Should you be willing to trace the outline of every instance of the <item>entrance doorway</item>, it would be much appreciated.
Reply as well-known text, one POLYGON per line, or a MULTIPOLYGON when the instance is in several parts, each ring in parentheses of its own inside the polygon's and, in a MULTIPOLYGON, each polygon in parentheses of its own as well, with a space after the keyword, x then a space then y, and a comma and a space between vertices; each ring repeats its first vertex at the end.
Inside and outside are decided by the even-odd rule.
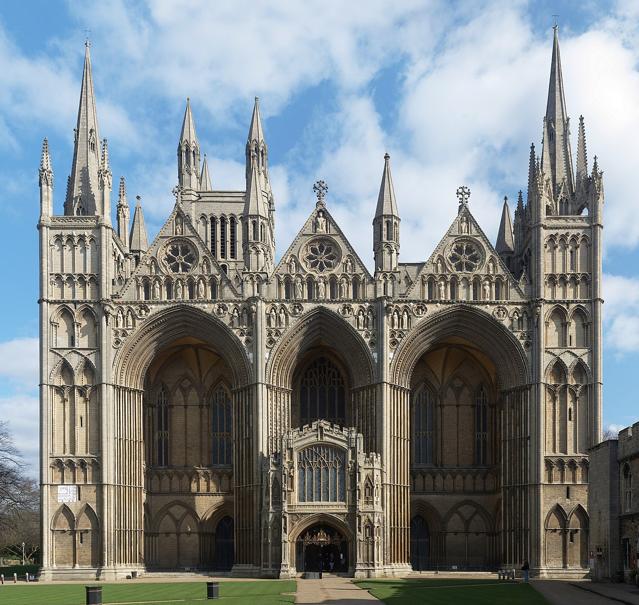
POLYGON ((429 563, 430 539, 429 529, 427 523, 423 517, 419 515, 411 519, 410 534, 410 548, 411 566, 414 571, 419 571, 428 569, 429 563))
POLYGON ((329 572, 348 572, 348 542, 340 532, 327 525, 319 524, 311 527, 299 537, 296 543, 296 566, 298 571, 329 572))

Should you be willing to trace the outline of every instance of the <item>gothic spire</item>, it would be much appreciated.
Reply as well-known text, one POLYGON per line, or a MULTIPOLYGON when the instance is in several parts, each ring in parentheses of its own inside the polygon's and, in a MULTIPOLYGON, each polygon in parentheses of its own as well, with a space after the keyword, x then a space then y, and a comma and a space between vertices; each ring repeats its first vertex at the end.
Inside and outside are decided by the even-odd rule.
POLYGON ((508 198, 504 196, 504 201, 501 219, 498 232, 495 249, 498 254, 511 253, 515 251, 514 241, 513 230, 510 212, 508 202, 508 198))
POLYGON ((262 126, 260 113, 259 108, 259 98, 255 97, 254 105, 248 137, 248 142, 255 141, 260 142, 264 142, 264 136, 262 126))
POLYGON ((211 191, 212 187, 211 180, 209 172, 207 158, 206 154, 204 154, 204 157, 200 179, 200 191, 211 191))
POLYGON ((139 195, 136 198, 136 204, 130 238, 130 250, 134 253, 143 253, 148 247, 147 235, 145 225, 144 218, 139 195))
POLYGON ((260 113, 259 98, 255 97, 254 106, 246 144, 246 173, 247 187, 250 179, 251 167, 253 163, 257 164, 258 172, 262 178, 265 191, 270 192, 270 186, 268 172, 268 148, 264 136, 260 113))
POLYGON ((570 141, 569 119, 567 114, 564 91, 558 35, 558 26, 554 26, 553 45, 546 114, 544 120, 544 135, 542 157, 542 167, 546 178, 550 179, 552 184, 554 193, 558 192, 563 183, 568 193, 572 194, 574 190, 574 182, 570 141))
POLYGON ((390 166, 390 156, 387 152, 384 156, 384 166, 382 178, 379 191, 376 212, 376 217, 385 215, 387 216, 391 215, 398 216, 398 213, 390 166))
POLYGON ((69 180, 65 206, 65 214, 69 215, 90 214, 97 214, 96 196, 98 188, 98 172, 100 165, 100 157, 98 125, 90 57, 90 46, 88 41, 85 45, 85 59, 77 121, 75 132, 74 153, 71 174, 69 180))
POLYGON ((587 157, 586 140, 584 119, 582 114, 579 119, 578 142, 576 168, 576 173, 577 181, 580 182, 588 176, 587 157))
POLYGON ((178 182, 182 188, 195 190, 199 189, 200 171, 200 148, 195 129, 193 117, 189 98, 187 98, 180 138, 177 151, 178 159, 178 182))
POLYGON ((130 212, 126 190, 125 178, 122 176, 120 179, 118 201, 116 210, 117 214, 117 233, 126 250, 129 248, 129 237, 128 233, 130 212))
POLYGON ((534 143, 531 143, 529 157, 528 185, 527 194, 527 199, 529 204, 531 203, 535 188, 536 182, 537 160, 534 143))
POLYGON ((45 138, 42 145, 42 152, 39 170, 40 203, 41 209, 41 218, 52 216, 53 211, 53 174, 48 144, 48 140, 45 138))

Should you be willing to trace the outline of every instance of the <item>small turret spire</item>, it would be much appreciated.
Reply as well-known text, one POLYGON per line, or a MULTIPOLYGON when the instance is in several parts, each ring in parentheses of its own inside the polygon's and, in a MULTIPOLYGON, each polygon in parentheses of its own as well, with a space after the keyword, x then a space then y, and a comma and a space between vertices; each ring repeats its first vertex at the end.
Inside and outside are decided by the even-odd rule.
POLYGON ((384 156, 384 166, 380 186, 375 216, 373 220, 373 249, 376 275, 380 276, 383 272, 396 271, 398 267, 399 247, 399 231, 400 219, 397 207, 390 165, 390 156, 387 152, 384 156))
POLYGON ((264 142, 264 138, 259 107, 259 98, 255 96, 253 111, 249 130, 248 141, 264 142))
POLYGON ((136 204, 130 238, 130 249, 132 253, 141 254, 148 248, 148 242, 140 196, 136 196, 136 204))
POLYGON ((384 167, 378 197, 376 212, 376 216, 389 215, 397 216, 398 214, 397 206, 390 166, 390 156, 387 152, 384 156, 384 167))
POLYGON ((202 166, 202 170, 200 178, 200 191, 212 191, 212 185, 208 167, 207 157, 204 153, 204 158, 202 166))
POLYGON ((588 176, 587 155, 585 128, 583 115, 581 115, 579 119, 578 142, 576 168, 576 178, 578 183, 584 180, 588 176))
POLYGON ((497 253, 501 255, 513 253, 515 249, 512 222, 508 202, 508 198, 504 197, 503 209, 497 237, 495 249, 497 253))
POLYGON ((130 210, 127 197, 125 179, 123 175, 120 179, 118 201, 116 211, 117 209, 117 232, 121 241, 124 246, 125 250, 129 250, 129 235, 128 231, 129 227, 130 210))
POLYGON ((252 163, 257 165, 259 175, 262 179, 262 183, 265 191, 270 195, 271 194, 270 181, 268 171, 268 147, 265 140, 260 113, 259 98, 255 96, 255 101, 246 144, 246 173, 247 187, 250 176, 252 163))
POLYGON ((85 43, 85 54, 84 67, 77 121, 75 132, 74 153, 72 167, 65 204, 65 215, 97 214, 98 210, 96 202, 98 187, 98 172, 100 165, 99 134, 90 56, 90 45, 85 43))
POLYGON ((40 203, 41 207, 41 217, 48 217, 52 215, 53 207, 53 173, 47 137, 43 139, 42 147, 41 160, 39 170, 40 203))
POLYGON ((178 181, 180 186, 185 189, 199 190, 200 176, 200 148, 195 129, 193 117, 189 98, 187 98, 180 138, 177 150, 178 160, 178 181))

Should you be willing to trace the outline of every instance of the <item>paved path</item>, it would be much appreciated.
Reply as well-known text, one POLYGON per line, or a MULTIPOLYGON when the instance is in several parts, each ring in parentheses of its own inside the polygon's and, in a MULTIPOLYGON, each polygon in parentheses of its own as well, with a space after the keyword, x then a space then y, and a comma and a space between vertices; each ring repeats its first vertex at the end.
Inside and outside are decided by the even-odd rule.
POLYGON ((571 605, 575 603, 582 605, 615 605, 619 603, 630 605, 639 604, 639 591, 635 588, 611 584, 599 584, 588 582, 574 582, 555 580, 534 580, 530 584, 546 598, 551 605, 571 605))
POLYGON ((324 575, 323 579, 319 580, 309 579, 298 579, 297 584, 296 603, 313 604, 319 604, 328 603, 332 605, 370 605, 370 603, 379 603, 379 601, 368 592, 358 587, 352 583, 351 579, 337 576, 324 575))

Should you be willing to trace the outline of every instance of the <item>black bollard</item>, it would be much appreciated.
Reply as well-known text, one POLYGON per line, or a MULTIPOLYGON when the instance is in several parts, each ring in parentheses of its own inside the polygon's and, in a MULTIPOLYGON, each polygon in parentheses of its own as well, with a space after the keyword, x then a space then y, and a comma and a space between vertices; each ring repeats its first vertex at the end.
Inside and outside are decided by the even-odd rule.
POLYGON ((207 600, 212 599, 219 599, 219 582, 207 582, 207 600))
POLYGON ((86 605, 102 605, 102 586, 86 586, 86 605))

